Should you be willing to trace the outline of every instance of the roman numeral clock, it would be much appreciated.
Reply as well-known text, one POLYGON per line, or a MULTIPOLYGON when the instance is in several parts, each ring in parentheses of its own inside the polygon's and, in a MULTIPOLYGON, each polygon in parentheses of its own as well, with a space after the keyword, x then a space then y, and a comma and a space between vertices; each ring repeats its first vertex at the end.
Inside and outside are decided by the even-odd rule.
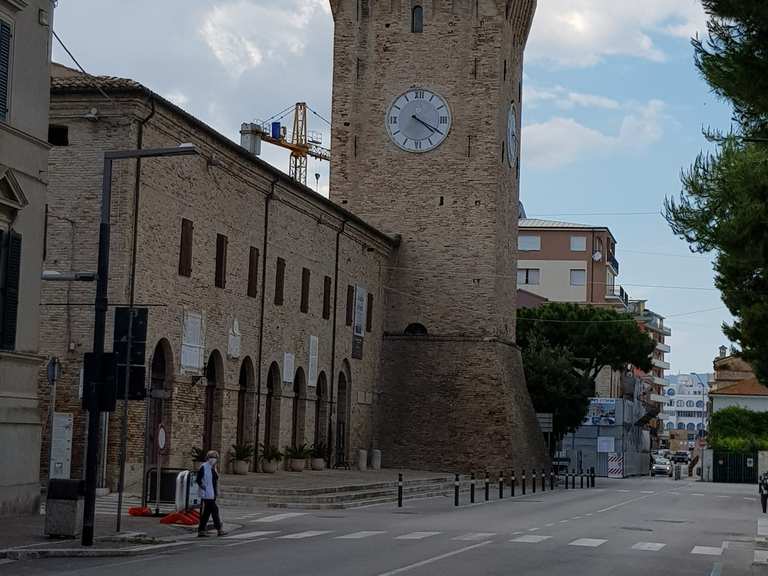
POLYGON ((420 88, 412 88, 397 97, 391 104, 387 112, 386 123, 389 135, 393 143, 403 150, 410 152, 427 152, 435 149, 447 138, 452 122, 451 112, 445 98, 434 91, 420 88))

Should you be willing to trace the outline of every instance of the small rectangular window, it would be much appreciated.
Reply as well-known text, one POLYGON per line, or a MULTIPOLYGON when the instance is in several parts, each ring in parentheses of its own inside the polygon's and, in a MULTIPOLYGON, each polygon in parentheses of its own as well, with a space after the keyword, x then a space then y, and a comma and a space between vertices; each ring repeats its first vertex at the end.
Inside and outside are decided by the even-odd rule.
POLYGON ((423 7, 419 5, 415 5, 412 10, 412 24, 411 28, 413 33, 422 33, 423 31, 424 20, 423 7))
POLYGON ((366 332, 372 332, 372 323, 374 296, 369 292, 367 295, 366 321, 366 332))
POLYGON ((570 286, 586 286, 586 270, 582 269, 570 269, 570 286))
POLYGON ((301 289, 301 296, 300 311, 303 313, 307 313, 309 309, 309 298, 310 284, 311 274, 310 270, 306 268, 302 268, 301 289))
POLYGON ((541 249, 541 241, 540 236, 536 235, 524 235, 522 234, 518 236, 518 251, 537 251, 541 249))
POLYGON ((10 57, 11 35, 11 30, 10 25, 6 22, 0 19, 0 121, 4 121, 8 119, 8 113, 9 101, 11 90, 10 84, 11 80, 10 73, 11 66, 10 57))
POLYGON ((351 285, 348 285, 347 291, 346 310, 346 326, 352 326, 353 322, 354 310, 355 288, 351 285))
POLYGON ((179 264, 178 272, 180 276, 190 277, 192 269, 193 226, 193 222, 187 219, 182 219, 179 264))
POLYGON ((284 287, 285 267, 286 265, 284 259, 277 257, 275 277, 275 287, 274 304, 277 306, 283 305, 284 301, 284 287))
POLYGON ((570 236, 570 251, 586 251, 586 236, 570 236))
POLYGON ((323 319, 330 319, 331 300, 332 280, 330 276, 325 276, 324 279, 323 306, 323 311, 322 315, 323 319))
POLYGON ((522 269, 518 269, 517 280, 518 278, 518 285, 540 285, 540 269, 522 269))
POLYGON ((228 240, 226 236, 221 234, 217 234, 216 251, 215 286, 219 288, 225 288, 226 284, 226 274, 227 252, 227 248, 228 240))
POLYGON ((247 295, 250 297, 256 297, 258 293, 258 273, 259 251, 256 247, 250 247, 249 256, 249 265, 248 280, 247 295))
POLYGON ((69 146, 68 133, 68 126, 64 125, 60 125, 50 124, 48 131, 48 142, 53 146, 69 146))

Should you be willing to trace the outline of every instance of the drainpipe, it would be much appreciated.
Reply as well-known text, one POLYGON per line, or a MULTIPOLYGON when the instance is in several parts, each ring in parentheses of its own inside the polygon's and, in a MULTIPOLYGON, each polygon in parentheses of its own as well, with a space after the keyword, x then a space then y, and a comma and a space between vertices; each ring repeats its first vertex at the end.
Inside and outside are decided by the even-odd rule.
POLYGON ((266 288, 266 272, 267 256, 269 221, 269 210, 271 201, 274 195, 276 185, 279 181, 279 176, 270 182, 270 190, 265 199, 264 231, 262 251, 262 273, 260 307, 259 342, 257 365, 257 385, 256 400, 254 408, 255 416, 255 432, 254 436, 255 440, 254 445, 256 452, 254 459, 254 471, 258 470, 258 451, 260 436, 259 432, 260 428, 260 407, 262 384, 262 373, 263 347, 266 288))
POLYGON ((334 383, 336 380, 335 368, 336 348, 337 310, 339 270, 340 238, 346 226, 347 220, 345 219, 338 230, 336 237, 335 255, 334 288, 331 352, 331 366, 330 370, 331 374, 328 421, 328 431, 327 460, 330 468, 332 455, 333 439, 333 413, 334 383))

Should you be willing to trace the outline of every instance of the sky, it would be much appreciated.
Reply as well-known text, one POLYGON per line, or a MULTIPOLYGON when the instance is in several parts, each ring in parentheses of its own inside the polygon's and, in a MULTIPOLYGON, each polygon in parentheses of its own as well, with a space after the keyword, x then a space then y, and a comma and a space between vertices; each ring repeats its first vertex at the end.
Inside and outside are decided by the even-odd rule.
MULTIPOLYGON (((684 241, 675 238, 660 213, 664 199, 680 193, 680 174, 707 145, 702 135, 703 127, 730 128, 731 109, 713 96, 694 68, 691 36, 706 33, 706 17, 698 0, 540 0, 526 53, 524 76, 521 196, 528 216, 607 226, 616 238, 621 282, 632 299, 648 299, 647 307, 664 316, 671 331, 671 372, 710 372, 719 345, 728 344, 719 327, 731 318, 714 287, 711 256, 692 254, 684 241)), ((55 31, 88 73, 134 78, 238 142, 241 122, 267 119, 299 101, 305 101, 314 112, 309 115, 309 129, 323 133, 324 145, 329 145, 333 24, 327 0, 87 0, 59 0, 54 22, 55 31)), ((328 164, 310 159, 308 185, 328 195, 328 164)), ((262 158, 287 172, 289 153, 264 143, 262 158)), ((53 59, 72 67, 69 56, 56 43, 53 59)))

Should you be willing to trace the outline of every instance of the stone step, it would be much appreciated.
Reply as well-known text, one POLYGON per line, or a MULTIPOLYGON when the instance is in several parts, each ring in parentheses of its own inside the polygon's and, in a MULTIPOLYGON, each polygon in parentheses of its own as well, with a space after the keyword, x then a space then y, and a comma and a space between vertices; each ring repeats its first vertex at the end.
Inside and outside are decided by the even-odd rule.
MULTIPOLYGON (((271 495, 304 495, 325 494, 339 492, 348 492, 387 489, 397 487, 397 480, 392 481, 360 484, 343 485, 328 487, 306 488, 290 488, 235 485, 228 485, 222 486, 222 492, 246 494, 271 495)), ((454 481, 450 477, 445 476, 424 479, 404 480, 404 487, 441 484, 454 481)))

